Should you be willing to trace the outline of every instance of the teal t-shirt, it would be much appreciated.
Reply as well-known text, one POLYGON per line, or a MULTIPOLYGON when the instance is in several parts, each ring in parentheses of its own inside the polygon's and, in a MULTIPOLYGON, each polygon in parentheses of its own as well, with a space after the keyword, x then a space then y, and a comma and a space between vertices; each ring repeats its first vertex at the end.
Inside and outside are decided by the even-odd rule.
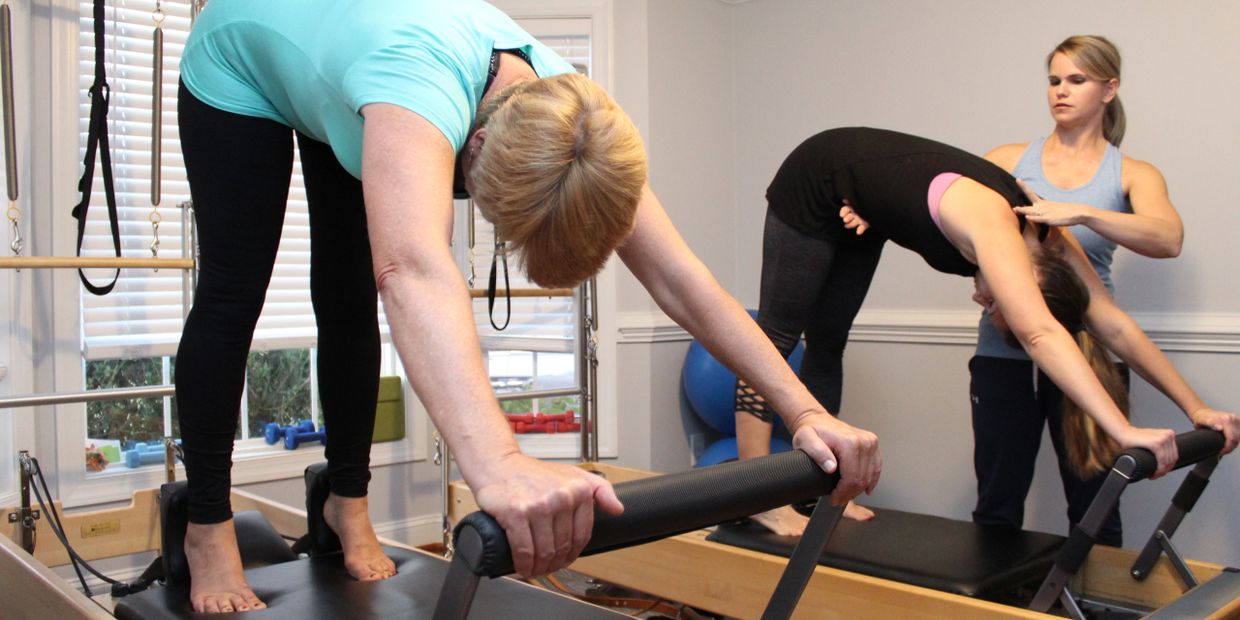
POLYGON ((187 41, 181 61, 181 79, 190 92, 209 105, 232 113, 272 119, 330 145, 344 168, 360 179, 363 129, 362 106, 372 103, 395 104, 417 113, 439 129, 457 153, 462 148, 485 86, 493 49, 520 49, 526 52, 537 75, 544 77, 572 72, 574 68, 496 8, 480 0, 211 0, 198 18, 187 41))

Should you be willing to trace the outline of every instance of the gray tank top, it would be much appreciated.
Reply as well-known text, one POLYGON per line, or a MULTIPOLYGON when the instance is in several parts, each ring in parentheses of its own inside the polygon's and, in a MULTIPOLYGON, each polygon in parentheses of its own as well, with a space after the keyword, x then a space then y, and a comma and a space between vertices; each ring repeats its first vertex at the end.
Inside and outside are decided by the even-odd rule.
MULTIPOLYGON (((1132 213, 1131 205, 1122 187, 1122 154, 1114 145, 1108 144, 1102 161, 1094 177, 1087 184, 1071 189, 1063 189, 1051 184, 1043 173, 1041 162, 1045 138, 1040 138, 1026 148, 1013 172, 1013 176, 1022 180, 1046 200, 1087 204, 1096 208, 1118 212, 1132 213)), ((1090 261, 1108 290, 1113 294, 1114 288, 1111 276, 1111 265, 1116 244, 1083 225, 1075 225, 1067 228, 1081 244, 1090 261)), ((979 324, 977 355, 1013 359, 1028 359, 1023 349, 1011 347, 1005 342, 1003 337, 992 325, 984 311, 979 324)))

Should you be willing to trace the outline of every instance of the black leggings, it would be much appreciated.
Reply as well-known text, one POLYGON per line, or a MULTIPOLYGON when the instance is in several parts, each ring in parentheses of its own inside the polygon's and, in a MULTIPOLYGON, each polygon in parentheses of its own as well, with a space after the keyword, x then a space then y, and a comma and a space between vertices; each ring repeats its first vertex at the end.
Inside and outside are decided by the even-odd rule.
MULTIPOLYGON (((974 460, 978 498, 972 521, 985 525, 998 525, 1019 528, 1023 525, 1026 498, 1031 486, 1044 426, 1048 426, 1052 444, 1057 455, 1062 484, 1068 506, 1067 514, 1070 528, 1080 523, 1109 473, 1105 471, 1083 481, 1069 467, 1062 429, 1063 393, 1043 372, 1035 370, 1032 361, 975 355, 969 362, 971 377, 970 391, 975 449, 974 460)), ((1097 537, 1099 544, 1122 546, 1122 523, 1118 504, 1107 517, 1097 537)))
POLYGON ((881 256, 884 239, 876 235, 852 236, 838 242, 810 238, 787 225, 768 208, 765 224, 759 312, 756 322, 786 359, 804 334, 806 344, 799 377, 815 398, 832 413, 838 415, 841 403, 843 353, 852 324, 868 291, 881 256))
MULTIPOLYGON (((180 136, 194 206, 199 245, 198 284, 177 353, 176 394, 189 492, 189 520, 203 525, 230 519, 230 466, 249 349, 273 269, 283 224, 293 160, 293 130, 275 121, 221 111, 198 100, 182 85, 177 96, 180 136)), ((326 428, 330 435, 326 450, 331 491, 343 497, 364 497, 369 480, 369 455, 378 389, 380 354, 377 302, 361 184, 339 164, 329 146, 297 133, 310 219, 310 290, 318 331, 318 387, 326 428)))

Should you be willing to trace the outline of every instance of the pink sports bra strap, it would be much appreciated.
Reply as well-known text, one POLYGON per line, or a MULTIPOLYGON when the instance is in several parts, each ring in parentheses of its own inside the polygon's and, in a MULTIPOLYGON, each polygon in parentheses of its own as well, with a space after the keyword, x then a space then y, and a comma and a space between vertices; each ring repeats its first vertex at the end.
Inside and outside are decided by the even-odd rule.
POLYGON ((951 184, 962 176, 961 174, 952 172, 945 172, 937 175, 930 183, 927 194, 927 203, 930 215, 932 219, 941 232, 943 231, 939 216, 939 210, 941 198, 951 184))

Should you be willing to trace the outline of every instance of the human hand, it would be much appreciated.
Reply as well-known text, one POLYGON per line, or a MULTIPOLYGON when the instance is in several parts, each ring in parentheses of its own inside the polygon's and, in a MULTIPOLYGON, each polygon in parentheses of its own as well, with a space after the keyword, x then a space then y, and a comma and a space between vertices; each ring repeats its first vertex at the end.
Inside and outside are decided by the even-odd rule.
POLYGON ((496 476, 475 488, 475 497, 480 507, 494 518, 504 528, 511 547, 515 571, 526 576, 537 576, 552 572, 570 564, 576 559, 590 539, 594 518, 595 501, 606 514, 619 515, 624 510, 610 483, 601 477, 578 468, 566 465, 542 462, 519 453, 515 453, 495 464, 496 476))
POLYGON ((843 201, 843 205, 840 210, 839 215, 843 221, 846 229, 855 230, 855 234, 859 236, 863 234, 869 227, 868 222, 856 213, 850 201, 846 197, 843 201))
POLYGON ((1222 432, 1225 437, 1225 443, 1221 454, 1227 454, 1234 450, 1240 442, 1240 417, 1232 413, 1218 411, 1207 407, 1201 407, 1192 412, 1189 416, 1194 425, 1203 428, 1208 428, 1222 432))
POLYGON ((1156 479, 1171 471, 1174 467, 1178 460, 1178 451, 1175 441, 1175 432, 1169 429, 1153 429, 1130 426, 1115 439, 1124 449, 1137 447, 1144 448, 1152 452, 1157 460, 1157 469, 1150 479, 1156 479))
POLYGON ((878 448, 878 439, 874 433, 853 427, 824 412, 812 412, 800 415, 791 427, 793 431, 793 446, 804 451, 828 473, 834 473, 838 469, 841 475, 840 480, 831 496, 831 505, 841 505, 863 492, 871 494, 881 476, 882 460, 878 448))
POLYGON ((1032 206, 1014 206, 1014 211, 1026 217, 1029 221, 1050 226, 1068 226, 1085 223, 1090 207, 1082 204, 1050 201, 1044 200, 1023 181, 1017 179, 1017 183, 1032 203, 1032 206))

